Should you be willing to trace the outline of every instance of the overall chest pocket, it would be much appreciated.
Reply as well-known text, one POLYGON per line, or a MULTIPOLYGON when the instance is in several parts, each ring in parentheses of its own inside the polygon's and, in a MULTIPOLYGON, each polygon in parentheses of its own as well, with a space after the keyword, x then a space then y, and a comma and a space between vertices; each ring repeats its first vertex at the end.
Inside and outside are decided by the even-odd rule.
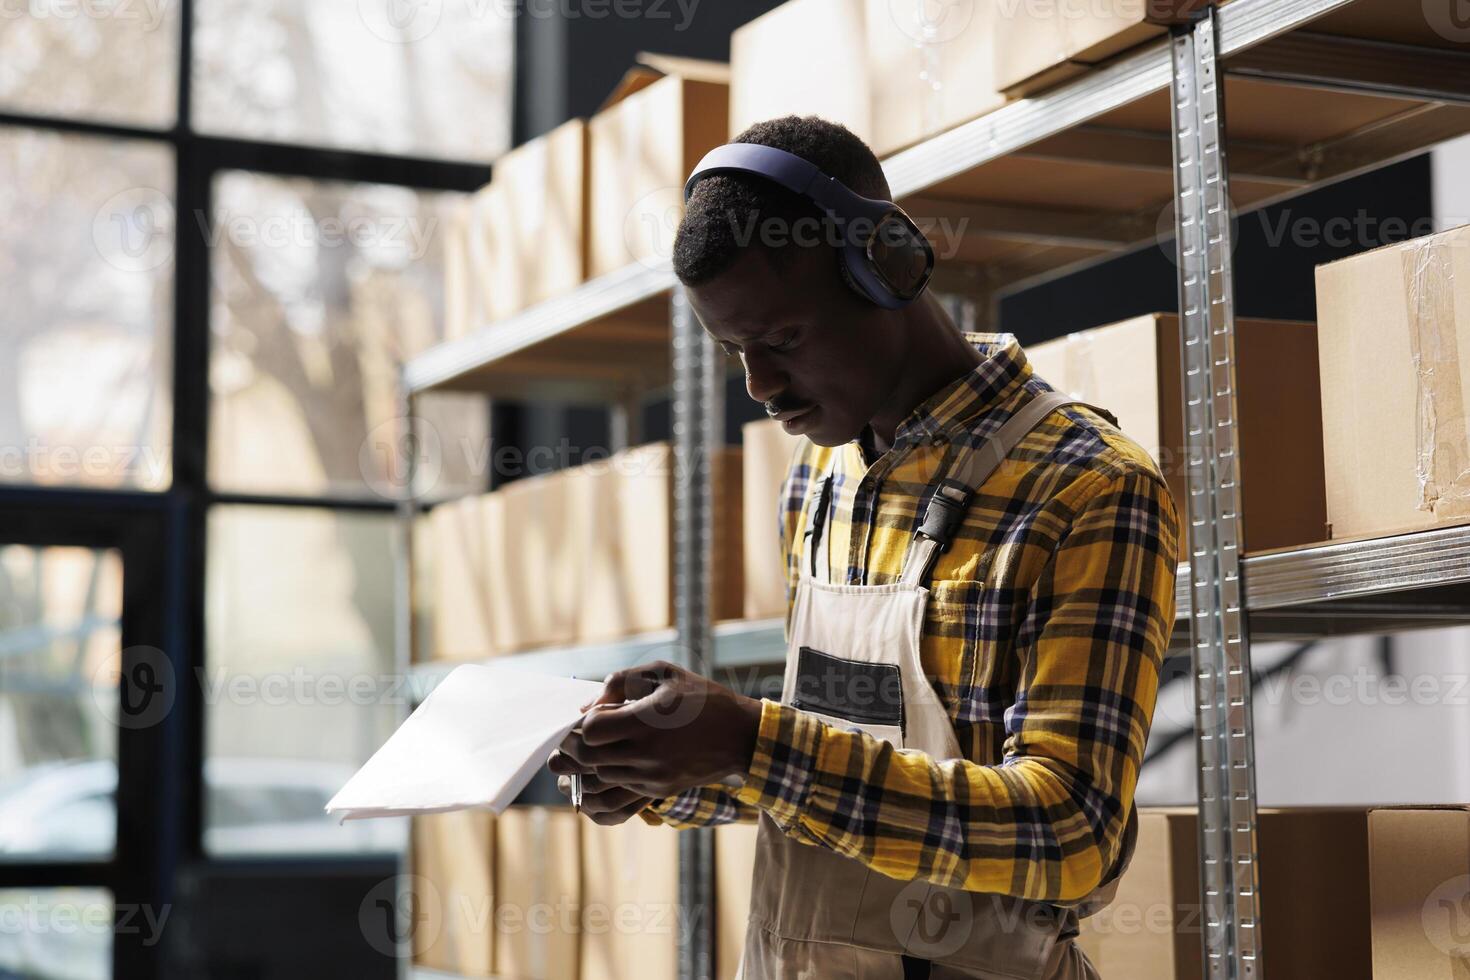
POLYGON ((904 743, 905 711, 901 670, 896 664, 876 663, 845 658, 807 646, 798 649, 796 671, 790 705, 841 729, 855 728, 902 748, 904 743))

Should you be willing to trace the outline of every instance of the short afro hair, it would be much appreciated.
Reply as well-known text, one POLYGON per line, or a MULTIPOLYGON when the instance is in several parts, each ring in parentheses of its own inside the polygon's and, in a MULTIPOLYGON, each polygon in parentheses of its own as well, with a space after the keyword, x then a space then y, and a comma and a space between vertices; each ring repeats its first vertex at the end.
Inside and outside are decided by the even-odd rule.
MULTIPOLYGON (((694 286, 710 281, 732 266, 744 248, 760 248, 777 269, 786 267, 795 255, 794 247, 776 247, 751 236, 748 230, 769 221, 783 222, 786 229, 800 218, 824 217, 812 201, 756 176, 722 174, 702 179, 689 199, 673 245, 673 270, 683 285, 694 286)), ((892 197, 878 158, 864 142, 843 126, 817 117, 792 115, 757 123, 739 134, 732 142, 770 146, 795 154, 863 196, 884 200, 892 197)))

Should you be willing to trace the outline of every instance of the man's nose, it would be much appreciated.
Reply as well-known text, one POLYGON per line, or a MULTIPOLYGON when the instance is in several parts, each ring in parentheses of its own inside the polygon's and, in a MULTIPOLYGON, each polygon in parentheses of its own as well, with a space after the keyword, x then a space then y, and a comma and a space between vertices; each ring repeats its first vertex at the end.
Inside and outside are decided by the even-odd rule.
POLYGON ((741 355, 745 367, 747 392, 753 400, 763 403, 776 397, 786 390, 790 381, 784 371, 779 370, 770 360, 758 352, 746 352, 741 355))

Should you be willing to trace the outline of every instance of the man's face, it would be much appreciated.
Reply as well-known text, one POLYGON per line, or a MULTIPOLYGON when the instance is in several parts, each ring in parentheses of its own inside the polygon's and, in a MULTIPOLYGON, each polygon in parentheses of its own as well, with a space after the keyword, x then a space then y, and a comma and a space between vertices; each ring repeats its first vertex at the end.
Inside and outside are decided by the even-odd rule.
POLYGON ((690 301, 706 329, 730 355, 743 359, 748 394, 758 402, 773 404, 785 431, 796 436, 803 434, 821 446, 838 446, 856 438, 894 388, 902 369, 905 333, 902 318, 863 300, 843 283, 831 248, 802 248, 790 266, 778 271, 759 250, 747 249, 728 270, 709 282, 689 289, 690 301))

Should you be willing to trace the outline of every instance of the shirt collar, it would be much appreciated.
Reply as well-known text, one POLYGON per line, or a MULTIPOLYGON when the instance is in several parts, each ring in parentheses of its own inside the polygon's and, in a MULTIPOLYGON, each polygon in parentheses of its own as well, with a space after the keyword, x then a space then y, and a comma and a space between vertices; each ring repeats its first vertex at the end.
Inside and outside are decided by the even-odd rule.
POLYGON ((919 405, 896 429, 894 446, 931 440, 941 435, 947 438, 982 414, 1002 404, 1022 388, 1033 373, 1024 352, 1013 334, 1006 333, 964 333, 965 337, 984 358, 973 370, 936 392, 919 405))

